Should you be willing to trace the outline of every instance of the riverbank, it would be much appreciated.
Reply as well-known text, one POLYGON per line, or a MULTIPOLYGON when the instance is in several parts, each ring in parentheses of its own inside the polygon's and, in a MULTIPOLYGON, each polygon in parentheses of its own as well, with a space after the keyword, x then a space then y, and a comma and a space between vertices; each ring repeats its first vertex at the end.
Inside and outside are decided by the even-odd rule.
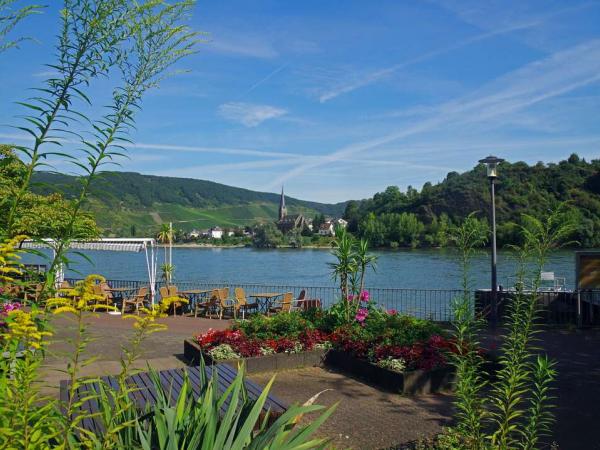
MULTIPOLYGON (((222 244, 200 243, 179 243, 171 245, 174 248, 231 248, 233 249, 238 248, 244 248, 261 249, 250 244, 222 244)), ((331 247, 330 242, 326 245, 304 245, 301 247, 297 247, 289 245, 280 245, 275 248, 271 248, 272 250, 283 249, 293 249, 297 250, 308 249, 330 249, 331 247)))

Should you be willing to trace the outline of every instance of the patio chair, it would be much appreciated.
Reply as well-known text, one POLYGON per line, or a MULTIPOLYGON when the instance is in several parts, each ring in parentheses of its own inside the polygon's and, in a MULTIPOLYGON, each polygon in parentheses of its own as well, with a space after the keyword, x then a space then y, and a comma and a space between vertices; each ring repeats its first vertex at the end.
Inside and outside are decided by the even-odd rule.
MULTIPOLYGON (((112 294, 110 291, 106 291, 102 284, 97 284, 92 286, 93 294, 102 298, 93 301, 95 305, 101 304, 105 304, 108 306, 110 306, 112 302, 112 294)), ((96 307, 94 307, 93 311, 96 312, 96 307)))
POLYGON ((39 283, 37 284, 36 284, 34 289, 30 290, 25 290, 24 293, 24 300, 25 302, 29 301, 33 301, 34 303, 39 304, 43 289, 43 284, 39 283))
POLYGON ((22 295, 26 295, 23 290, 21 286, 14 284, 9 284, 5 286, 6 292, 6 293, 9 297, 10 298, 20 299, 22 295))
MULTIPOLYGON (((169 297, 177 297, 182 299, 186 299, 186 297, 182 295, 178 292, 178 290, 177 286, 173 285, 172 285, 168 287, 169 295, 169 297)), ((183 309, 184 303, 177 301, 173 303, 173 314, 176 315, 176 308, 180 308, 181 307, 182 312, 182 316, 184 313, 183 309)))
POLYGON ((259 306, 258 302, 248 303, 246 295, 244 289, 240 287, 236 287, 234 290, 234 295, 236 303, 235 307, 236 311, 241 311, 242 315, 242 319, 244 319, 246 311, 250 311, 251 310, 255 312, 257 311, 259 306))
POLYGON ((144 306, 145 301, 148 294, 148 287, 141 287, 136 294, 128 298, 123 298, 122 311, 124 315, 127 304, 135 307, 137 315, 139 315, 139 310, 140 306, 144 306))
MULTIPOLYGON (((159 288, 160 295, 162 300, 167 299, 165 298, 180 297, 178 290, 176 286, 164 286, 159 288)), ((173 310, 173 315, 176 316, 176 308, 181 307, 182 303, 178 301, 172 302, 173 310)), ((183 310, 182 313, 183 316, 183 310)))
POLYGON ((288 313, 296 309, 293 305, 293 292, 288 292, 283 295, 281 301, 275 302, 273 304, 268 310, 267 316, 272 314, 281 312, 288 313))
POLYGON ((294 306, 294 309, 301 310, 305 311, 311 308, 321 308, 321 300, 314 298, 308 298, 307 289, 302 289, 298 297, 294 306))
POLYGON ((205 310, 206 316, 212 318, 212 312, 216 310, 218 306, 219 298, 219 289, 213 289, 210 293, 208 300, 204 302, 196 302, 194 309, 194 317, 198 317, 198 310, 205 310))
POLYGON ((235 300, 229 299, 229 289, 230 288, 227 287, 219 289, 219 319, 222 319, 224 311, 231 311, 234 318, 238 317, 237 316, 237 312, 235 300))

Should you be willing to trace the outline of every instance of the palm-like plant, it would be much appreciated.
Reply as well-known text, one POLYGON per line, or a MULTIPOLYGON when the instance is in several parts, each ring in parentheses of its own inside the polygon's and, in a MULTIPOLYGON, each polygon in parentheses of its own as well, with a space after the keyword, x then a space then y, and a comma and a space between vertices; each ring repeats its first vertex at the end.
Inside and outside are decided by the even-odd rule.
MULTIPOLYGON (((216 367, 211 378, 206 377, 203 363, 201 361, 200 378, 194 388, 185 375, 178 397, 173 399, 169 388, 164 386, 156 372, 151 372, 156 403, 140 414, 132 400, 133 396, 125 395, 116 396, 110 389, 102 389, 98 398, 100 409, 99 417, 103 420, 104 429, 113 431, 109 439, 117 447, 127 450, 140 448, 145 450, 166 449, 213 449, 217 450, 254 449, 312 449, 325 448, 328 439, 310 437, 333 412, 337 405, 333 405, 308 425, 298 425, 299 420, 305 414, 323 411, 324 407, 312 405, 313 399, 301 406, 293 405, 283 414, 276 419, 263 415, 263 408, 274 380, 270 381, 256 400, 250 400, 244 384, 244 370, 242 366, 232 382, 223 392, 219 392, 218 380, 216 367)), ((95 439, 106 441, 107 436, 99 436, 95 439)))
POLYGON ((355 257, 358 272, 360 275, 360 283, 359 288, 357 293, 359 294, 364 291, 365 285, 365 278, 366 272, 368 268, 376 269, 377 256, 372 254, 368 254, 369 247, 369 243, 366 239, 362 239, 356 244, 355 257))
POLYGON ((174 271, 174 268, 172 264, 170 251, 172 244, 173 237, 172 228, 169 224, 163 223, 160 228, 157 234, 157 238, 163 245, 165 256, 164 260, 165 262, 162 267, 163 275, 167 284, 171 284, 172 275, 174 271))
POLYGON ((328 264, 332 270, 332 276, 334 280, 339 281, 342 298, 347 302, 349 293, 349 283, 351 274, 356 273, 357 268, 355 254, 354 238, 342 227, 337 227, 335 233, 335 238, 332 244, 332 254, 338 261, 328 264))

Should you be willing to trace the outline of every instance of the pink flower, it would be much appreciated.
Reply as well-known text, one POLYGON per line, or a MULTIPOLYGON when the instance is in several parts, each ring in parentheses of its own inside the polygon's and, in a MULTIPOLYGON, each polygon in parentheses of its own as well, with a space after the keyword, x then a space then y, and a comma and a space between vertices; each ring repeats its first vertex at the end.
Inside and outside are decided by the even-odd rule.
POLYGON ((362 291, 360 295, 360 300, 364 302, 369 302, 369 297, 370 299, 369 292, 367 291, 362 291))
POLYGON ((397 314, 397 310, 393 309, 389 309, 388 311, 387 309, 387 313, 390 315, 395 315, 397 314))
POLYGON ((350 302, 354 301, 355 297, 354 295, 350 294, 349 296, 348 294, 347 300, 350 302))
POLYGON ((360 308, 357 312, 355 317, 356 321, 360 323, 362 325, 369 313, 367 309, 365 308, 360 308))

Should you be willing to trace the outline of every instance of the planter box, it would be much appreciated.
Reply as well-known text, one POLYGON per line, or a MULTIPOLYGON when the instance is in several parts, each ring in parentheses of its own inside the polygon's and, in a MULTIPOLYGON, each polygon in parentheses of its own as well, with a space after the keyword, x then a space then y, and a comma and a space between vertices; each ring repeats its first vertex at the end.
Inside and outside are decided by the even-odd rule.
POLYGON ((202 356, 206 364, 212 364, 223 363, 236 367, 239 363, 244 362, 246 366, 246 373, 272 372, 305 367, 313 367, 322 365, 327 350, 315 350, 298 353, 289 354, 285 353, 245 358, 226 360, 213 360, 208 354, 204 353, 198 344, 193 339, 186 339, 184 342, 184 357, 192 364, 198 364, 202 356))
POLYGON ((337 368, 349 374, 362 379, 378 387, 391 391, 409 395, 420 394, 426 394, 452 390, 454 381, 454 369, 450 367, 439 368, 429 371, 417 370, 400 373, 380 367, 368 361, 360 359, 339 350, 331 350, 326 354, 325 364, 333 368, 337 368))

